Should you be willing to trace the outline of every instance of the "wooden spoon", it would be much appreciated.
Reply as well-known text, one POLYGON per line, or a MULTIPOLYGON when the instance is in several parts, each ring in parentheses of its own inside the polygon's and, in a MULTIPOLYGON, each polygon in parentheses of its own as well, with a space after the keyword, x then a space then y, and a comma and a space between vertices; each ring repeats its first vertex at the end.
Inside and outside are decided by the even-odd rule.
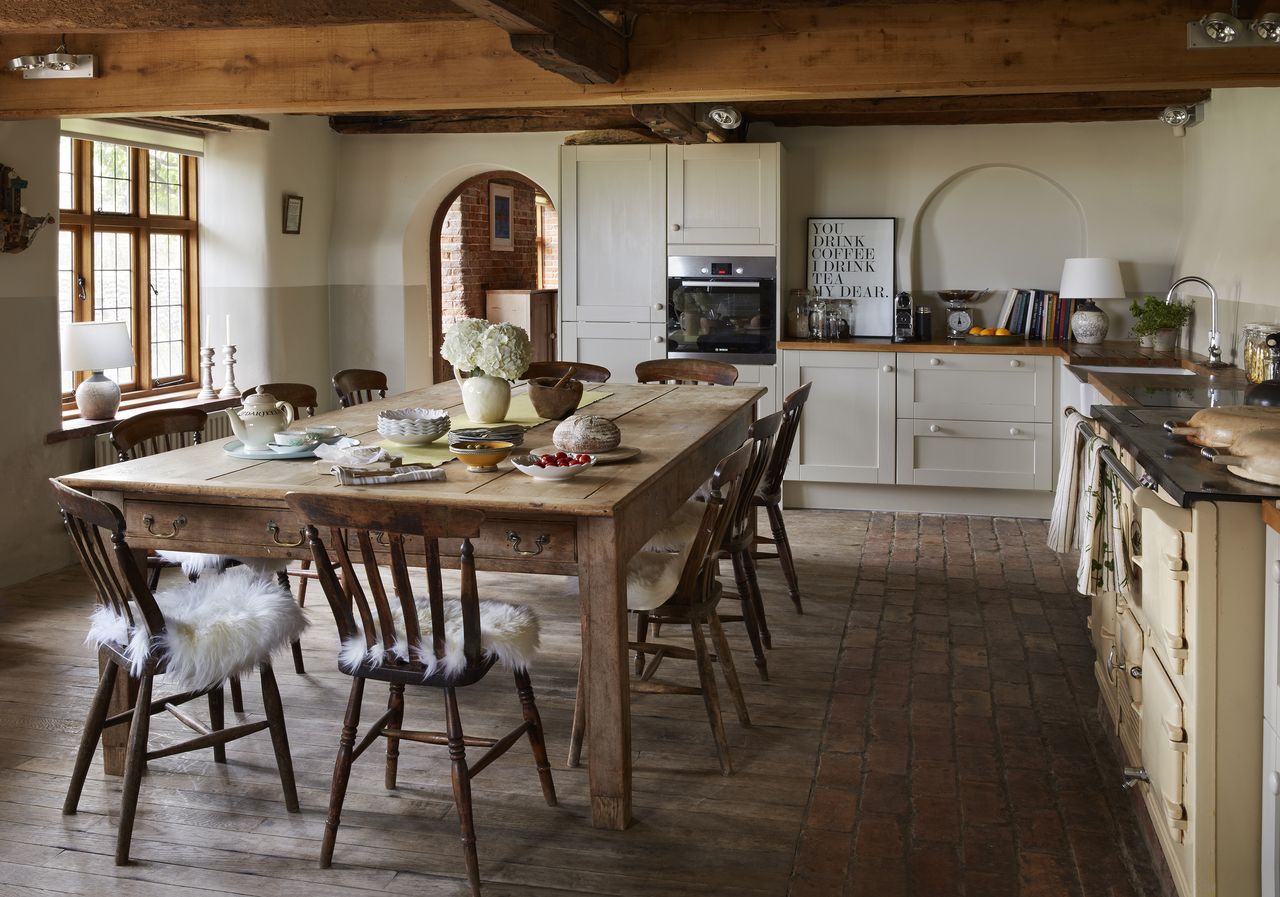
POLYGON ((558 389, 562 388, 576 370, 576 367, 570 366, 558 381, 554 384, 553 389, 558 389))

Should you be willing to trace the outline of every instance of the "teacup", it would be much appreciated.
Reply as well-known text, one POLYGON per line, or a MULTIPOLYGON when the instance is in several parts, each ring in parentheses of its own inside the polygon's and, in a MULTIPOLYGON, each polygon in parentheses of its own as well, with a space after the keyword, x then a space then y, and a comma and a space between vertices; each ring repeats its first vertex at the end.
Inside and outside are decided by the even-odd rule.
POLYGON ((305 431, 307 435, 314 439, 329 439, 341 435, 342 431, 339 426, 330 424, 314 424, 306 427, 305 431))
POLYGON ((280 431, 275 434, 274 441, 277 445, 284 446, 289 446, 302 447, 310 445, 317 441, 318 437, 309 432, 293 431, 280 431))

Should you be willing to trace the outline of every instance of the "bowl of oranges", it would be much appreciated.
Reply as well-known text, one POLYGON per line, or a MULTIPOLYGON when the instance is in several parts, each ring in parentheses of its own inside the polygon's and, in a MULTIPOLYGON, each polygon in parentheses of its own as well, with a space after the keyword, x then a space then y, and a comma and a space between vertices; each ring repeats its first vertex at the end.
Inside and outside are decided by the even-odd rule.
POLYGON ((1016 334, 1005 328, 981 328, 975 326, 969 330, 966 336, 966 342, 978 344, 1011 344, 1021 342, 1024 337, 1020 334, 1016 334))

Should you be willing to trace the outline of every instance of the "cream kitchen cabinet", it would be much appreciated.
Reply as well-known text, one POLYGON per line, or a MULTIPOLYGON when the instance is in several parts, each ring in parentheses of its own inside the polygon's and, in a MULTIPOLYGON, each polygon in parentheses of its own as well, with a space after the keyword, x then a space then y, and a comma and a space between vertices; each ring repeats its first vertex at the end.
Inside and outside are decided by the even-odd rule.
POLYGON ((1035 422, 1052 423, 1054 410, 1053 382, 1055 359, 1047 356, 1011 356, 1003 355, 903 353, 898 356, 897 408, 899 417, 918 420, 931 419, 962 421, 1035 422))
POLYGON ((719 245, 777 245, 778 239, 780 145, 776 143, 674 145, 667 148, 667 243, 677 246, 692 244, 719 245))
MULTIPOLYGON (((561 188, 559 209, 561 229, 560 301, 562 322, 575 321, 624 324, 665 323, 666 265, 666 147, 661 145, 621 145, 617 146, 574 146, 561 148, 561 188)), ((627 355, 650 357, 651 350, 629 347, 627 355)), ((647 330, 634 329, 635 340, 647 336, 647 330)))
POLYGON ((767 393, 756 401, 756 417, 763 417, 781 410, 781 400, 779 380, 780 365, 759 365, 735 364, 739 374, 737 386, 759 386, 767 389, 767 393))
POLYGON ((805 351, 783 351, 782 379, 784 396, 807 382, 812 385, 788 468, 788 479, 835 483, 894 483, 895 466, 895 353, 887 352, 805 351))
POLYGON ((1280 733, 1280 609, 1280 534, 1268 526, 1265 532, 1264 643, 1263 728, 1261 783, 1262 814, 1261 859, 1262 893, 1269 896, 1280 893, 1280 733))
POLYGON ((968 487, 992 489, 1048 490, 1052 488, 1052 423, 1034 423, 954 420, 937 418, 923 419, 899 419, 897 423, 897 463, 896 482, 903 485, 968 487))
POLYGON ((608 322, 571 321, 562 323, 559 341, 560 358, 567 361, 577 361, 603 366, 611 371, 610 382, 635 383, 635 365, 642 361, 666 357, 665 325, 661 324, 635 324, 608 322))

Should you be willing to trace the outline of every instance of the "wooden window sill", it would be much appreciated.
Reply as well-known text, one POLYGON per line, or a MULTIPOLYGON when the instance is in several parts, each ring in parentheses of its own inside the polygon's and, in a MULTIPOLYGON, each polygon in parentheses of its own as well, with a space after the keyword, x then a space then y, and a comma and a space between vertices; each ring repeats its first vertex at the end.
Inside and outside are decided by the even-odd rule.
POLYGON ((109 432, 118 422, 148 411, 160 409, 198 408, 210 412, 240 405, 241 398, 219 398, 203 400, 195 399, 199 389, 191 389, 186 391, 158 396, 154 395, 123 401, 116 417, 111 420, 99 421, 80 418, 75 410, 64 411, 64 419, 60 428, 45 434, 45 444, 53 444, 74 439, 94 437, 100 434, 109 432))

